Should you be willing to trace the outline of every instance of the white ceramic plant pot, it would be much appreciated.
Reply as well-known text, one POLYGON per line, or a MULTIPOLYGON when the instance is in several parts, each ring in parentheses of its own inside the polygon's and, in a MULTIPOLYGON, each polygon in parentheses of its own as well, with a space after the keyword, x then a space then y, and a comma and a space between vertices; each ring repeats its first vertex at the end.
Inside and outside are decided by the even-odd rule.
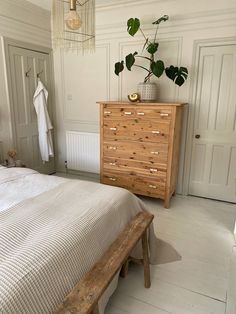
POLYGON ((155 83, 151 83, 150 82, 146 83, 139 83, 138 86, 138 93, 140 96, 141 101, 148 102, 155 101, 157 96, 157 87, 155 83))

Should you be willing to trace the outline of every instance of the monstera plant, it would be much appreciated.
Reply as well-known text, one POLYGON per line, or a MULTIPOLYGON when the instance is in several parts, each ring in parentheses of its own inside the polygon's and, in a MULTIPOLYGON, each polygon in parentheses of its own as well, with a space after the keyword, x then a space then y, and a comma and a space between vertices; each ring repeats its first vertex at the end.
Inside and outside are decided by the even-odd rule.
POLYGON ((140 31, 144 38, 144 42, 141 55, 136 51, 127 55, 124 60, 120 61, 115 64, 115 74, 119 76, 120 73, 124 70, 126 65, 127 70, 131 71, 133 67, 138 67, 142 69, 147 73, 144 79, 144 83, 149 82, 151 77, 155 76, 155 77, 159 78, 165 73, 167 77, 179 86, 182 86, 185 82, 188 76, 188 71, 186 67, 179 67, 172 65, 166 67, 163 61, 158 58, 158 52, 159 44, 157 40, 157 35, 159 26, 162 22, 166 22, 169 18, 166 14, 160 18, 152 23, 155 28, 154 37, 152 38, 147 37, 141 27, 141 24, 139 18, 130 18, 127 22, 127 30, 130 35, 133 36, 139 31, 140 31), (143 59, 149 64, 145 66, 138 64, 138 60, 143 59))

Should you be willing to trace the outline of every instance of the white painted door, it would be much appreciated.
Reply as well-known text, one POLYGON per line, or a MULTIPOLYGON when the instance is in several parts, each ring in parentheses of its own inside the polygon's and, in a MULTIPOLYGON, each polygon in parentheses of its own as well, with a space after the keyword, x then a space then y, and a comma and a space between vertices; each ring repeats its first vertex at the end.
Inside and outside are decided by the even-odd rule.
POLYGON ((223 45, 225 46, 202 47, 200 51, 199 62, 197 87, 196 89, 195 118, 190 180, 189 193, 193 195, 199 196, 232 202, 236 202, 236 45, 223 45))
POLYGON ((50 59, 48 54, 17 47, 11 45, 9 49, 10 61, 10 70, 12 94, 13 127, 16 147, 18 154, 18 158, 25 162, 26 166, 43 173, 51 173, 55 170, 54 163, 54 158, 50 158, 50 162, 43 164, 39 149, 37 119, 33 103, 33 96, 37 86, 37 73, 41 73, 40 77, 49 92, 48 107, 49 114, 52 120, 52 106, 51 97, 52 89, 51 82, 50 59))

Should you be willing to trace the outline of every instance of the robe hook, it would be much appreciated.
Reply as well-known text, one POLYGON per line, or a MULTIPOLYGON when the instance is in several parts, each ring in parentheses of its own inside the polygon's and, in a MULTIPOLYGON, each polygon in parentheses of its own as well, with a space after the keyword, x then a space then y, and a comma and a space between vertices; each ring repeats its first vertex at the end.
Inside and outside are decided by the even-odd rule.
POLYGON ((31 67, 25 74, 26 77, 29 77, 29 74, 31 70, 31 67))
POLYGON ((37 73, 37 78, 40 78, 40 76, 43 72, 43 69, 41 72, 37 73))

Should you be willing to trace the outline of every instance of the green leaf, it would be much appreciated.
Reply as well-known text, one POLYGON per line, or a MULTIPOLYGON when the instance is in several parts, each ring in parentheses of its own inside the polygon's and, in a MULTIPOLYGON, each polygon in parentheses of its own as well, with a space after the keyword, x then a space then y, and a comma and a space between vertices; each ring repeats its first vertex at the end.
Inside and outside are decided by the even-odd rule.
POLYGON ((124 70, 124 61, 120 61, 122 62, 117 62, 115 65, 115 73, 118 77, 120 75, 118 74, 124 70))
POLYGON ((163 16, 156 21, 152 23, 153 25, 160 24, 163 20, 165 22, 166 21, 170 18, 169 17, 168 15, 165 15, 163 16))
POLYGON ((131 69, 135 62, 135 55, 139 54, 136 52, 132 54, 131 52, 130 54, 126 56, 126 66, 129 71, 131 71, 131 69))
POLYGON ((159 78, 163 73, 165 68, 164 65, 163 61, 159 60, 157 61, 152 63, 151 65, 151 69, 154 75, 159 78))
POLYGON ((130 18, 127 22, 127 30, 130 35, 133 36, 136 34, 140 27, 140 20, 137 18, 130 18))
POLYGON ((165 69, 165 74, 166 72, 167 77, 174 81, 176 85, 181 86, 184 84, 188 76, 188 71, 186 67, 182 67, 178 68, 179 67, 174 67, 172 64, 171 66, 165 69))
POLYGON ((174 67, 172 64, 171 66, 165 69, 165 74, 166 72, 167 77, 174 81, 175 80, 175 76, 178 71, 178 67, 174 67))
POLYGON ((186 67, 180 67, 180 72, 181 70, 182 76, 184 76, 186 80, 188 76, 188 71, 186 67))
POLYGON ((147 50, 151 55, 152 53, 152 55, 156 53, 158 49, 159 43, 150 43, 147 48, 147 50))

